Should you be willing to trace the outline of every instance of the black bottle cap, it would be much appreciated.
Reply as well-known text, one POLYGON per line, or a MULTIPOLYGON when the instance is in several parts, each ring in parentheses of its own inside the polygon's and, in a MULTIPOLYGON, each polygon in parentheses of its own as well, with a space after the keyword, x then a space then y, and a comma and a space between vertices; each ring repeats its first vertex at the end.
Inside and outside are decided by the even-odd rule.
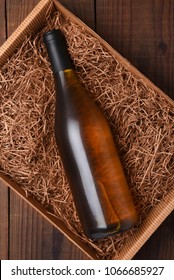
POLYGON ((47 32, 43 35, 43 41, 46 47, 51 64, 52 68, 54 74, 62 70, 68 69, 72 69, 73 68, 70 56, 68 52, 65 38, 63 34, 60 30, 58 30, 54 29, 56 30, 51 30, 47 32))

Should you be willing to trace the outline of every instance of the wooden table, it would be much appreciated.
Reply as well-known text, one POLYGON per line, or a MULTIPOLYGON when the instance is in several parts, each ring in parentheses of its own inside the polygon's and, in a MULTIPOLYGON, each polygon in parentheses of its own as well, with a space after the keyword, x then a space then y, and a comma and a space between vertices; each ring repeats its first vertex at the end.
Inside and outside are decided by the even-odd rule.
MULTIPOLYGON (((167 94, 174 98, 174 1, 170 0, 165 1, 161 0, 98 0, 63 0, 59 1, 85 22, 114 47, 118 51, 143 73, 148 77, 167 94)), ((0 259, 87 259, 87 257, 81 252, 65 237, 55 229, 20 198, 6 187, 0 184, 0 259)), ((136 255, 134 259, 174 259, 174 211, 146 243, 136 255)), ((0 0, 0 45, 4 42, 39 1, 40 0, 0 0)))

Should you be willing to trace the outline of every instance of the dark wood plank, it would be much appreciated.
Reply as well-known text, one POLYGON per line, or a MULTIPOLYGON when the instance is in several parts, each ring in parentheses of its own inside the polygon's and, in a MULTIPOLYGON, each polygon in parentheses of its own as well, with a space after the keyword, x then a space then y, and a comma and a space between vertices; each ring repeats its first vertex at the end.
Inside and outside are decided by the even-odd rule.
POLYGON ((170 216, 165 220, 159 228, 151 237, 141 249, 135 256, 134 259, 138 259, 141 260, 146 259, 157 260, 155 259, 164 260, 174 260, 174 240, 173 236, 174 228, 174 210, 170 216))
POLYGON ((8 259, 8 249, 9 251, 8 244, 9 240, 8 239, 9 234, 8 221, 8 190, 6 186, 4 186, 0 181, 0 207, 1 205, 0 218, 1 223, 0 226, 0 260, 4 260, 8 259))
POLYGON ((47 260, 56 259, 85 259, 85 255, 64 236, 48 222, 30 206, 20 198, 17 194, 13 193, 11 196, 10 201, 10 246, 9 259, 21 260, 34 259, 49 259, 47 260))
POLYGON ((174 11, 174 2, 171 0, 166 1, 160 0, 156 0, 152 1, 148 0, 126 0, 128 1, 120 0, 96 0, 96 28, 97 32, 105 39, 118 51, 143 73, 153 81, 160 88, 169 95, 174 97, 174 85, 173 81, 174 75, 174 32, 173 34, 174 19, 173 15, 174 11))
POLYGON ((78 0, 74 1, 70 0, 60 0, 58 1, 62 4, 78 17, 85 23, 90 27, 93 29, 95 29, 95 0, 78 0))
POLYGON ((0 31, 0 47, 3 44, 6 39, 6 11, 5 4, 5 0, 0 0, 0 28, 1 26, 0 31))
MULTIPOLYGON (((45 247, 42 247, 43 238, 44 234, 42 231, 42 229, 44 233, 44 222, 40 216, 17 195, 11 191, 10 200, 10 253, 9 258, 18 260, 19 259, 31 259, 35 258, 36 259, 40 258, 44 256, 43 252, 45 247)), ((48 247, 46 248, 51 248, 50 240, 48 238, 48 247)), ((50 228, 48 228, 47 236, 50 232, 50 228)), ((48 255, 51 252, 47 252, 48 255)))
MULTIPOLYGON (((96 32, 107 41, 119 52, 166 93, 174 98, 174 58, 174 35, 173 31, 174 21, 174 1, 168 1, 158 0, 151 1, 149 0, 126 0, 96 0, 96 32)), ((172 213, 153 235, 138 253, 135 257, 135 259, 174 259, 173 225, 174 213, 172 213)))
POLYGON ((65 260, 71 260, 69 259, 76 260, 85 260, 90 259, 68 239, 66 237, 59 233, 59 235, 57 230, 53 228, 53 257, 54 259, 65 260))
POLYGON ((39 0, 29 0, 31 1, 23 0, 6 0, 6 10, 7 16, 6 14, 7 20, 7 34, 9 37, 16 28, 22 21, 32 10, 37 4, 38 4, 39 0))

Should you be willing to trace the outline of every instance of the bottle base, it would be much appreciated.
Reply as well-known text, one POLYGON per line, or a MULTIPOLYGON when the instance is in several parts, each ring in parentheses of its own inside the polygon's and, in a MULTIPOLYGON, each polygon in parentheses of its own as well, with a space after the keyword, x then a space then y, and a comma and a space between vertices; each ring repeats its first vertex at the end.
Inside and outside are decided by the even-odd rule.
POLYGON ((91 231, 87 233, 86 232, 86 236, 93 240, 98 239, 106 238, 110 236, 114 235, 120 231, 120 225, 115 225, 108 228, 104 229, 98 229, 94 231, 91 231))
POLYGON ((132 228, 135 224, 137 220, 137 216, 135 213, 135 216, 129 219, 127 219, 123 220, 120 224, 113 224, 109 226, 106 228, 99 228, 95 230, 88 231, 86 234, 86 236, 93 240, 97 239, 106 238, 114 235, 119 233, 123 233, 127 231, 132 228))

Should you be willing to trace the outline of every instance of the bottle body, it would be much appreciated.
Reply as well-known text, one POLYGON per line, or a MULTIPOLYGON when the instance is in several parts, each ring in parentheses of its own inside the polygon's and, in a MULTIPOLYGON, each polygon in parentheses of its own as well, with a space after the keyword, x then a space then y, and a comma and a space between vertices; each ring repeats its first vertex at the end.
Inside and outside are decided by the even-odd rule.
POLYGON ((136 214, 128 186, 127 185, 120 161, 107 123, 102 114, 93 101, 89 98, 85 89, 81 86, 75 73, 72 69, 68 69, 55 74, 55 80, 57 96, 56 101, 56 110, 55 129, 56 139, 67 177, 69 181, 78 213, 86 235, 92 238, 101 238, 115 233, 118 231, 126 230, 135 223, 136 218, 136 214))
POLYGON ((123 171, 113 139, 108 125, 100 110, 93 101, 89 98, 88 94, 82 86, 73 68, 62 69, 54 74, 56 93, 55 131, 56 139, 59 151, 70 186, 73 196, 75 204, 84 232, 89 238, 93 239, 106 237, 120 231, 124 231, 133 226, 136 221, 137 215, 129 189, 123 171))

